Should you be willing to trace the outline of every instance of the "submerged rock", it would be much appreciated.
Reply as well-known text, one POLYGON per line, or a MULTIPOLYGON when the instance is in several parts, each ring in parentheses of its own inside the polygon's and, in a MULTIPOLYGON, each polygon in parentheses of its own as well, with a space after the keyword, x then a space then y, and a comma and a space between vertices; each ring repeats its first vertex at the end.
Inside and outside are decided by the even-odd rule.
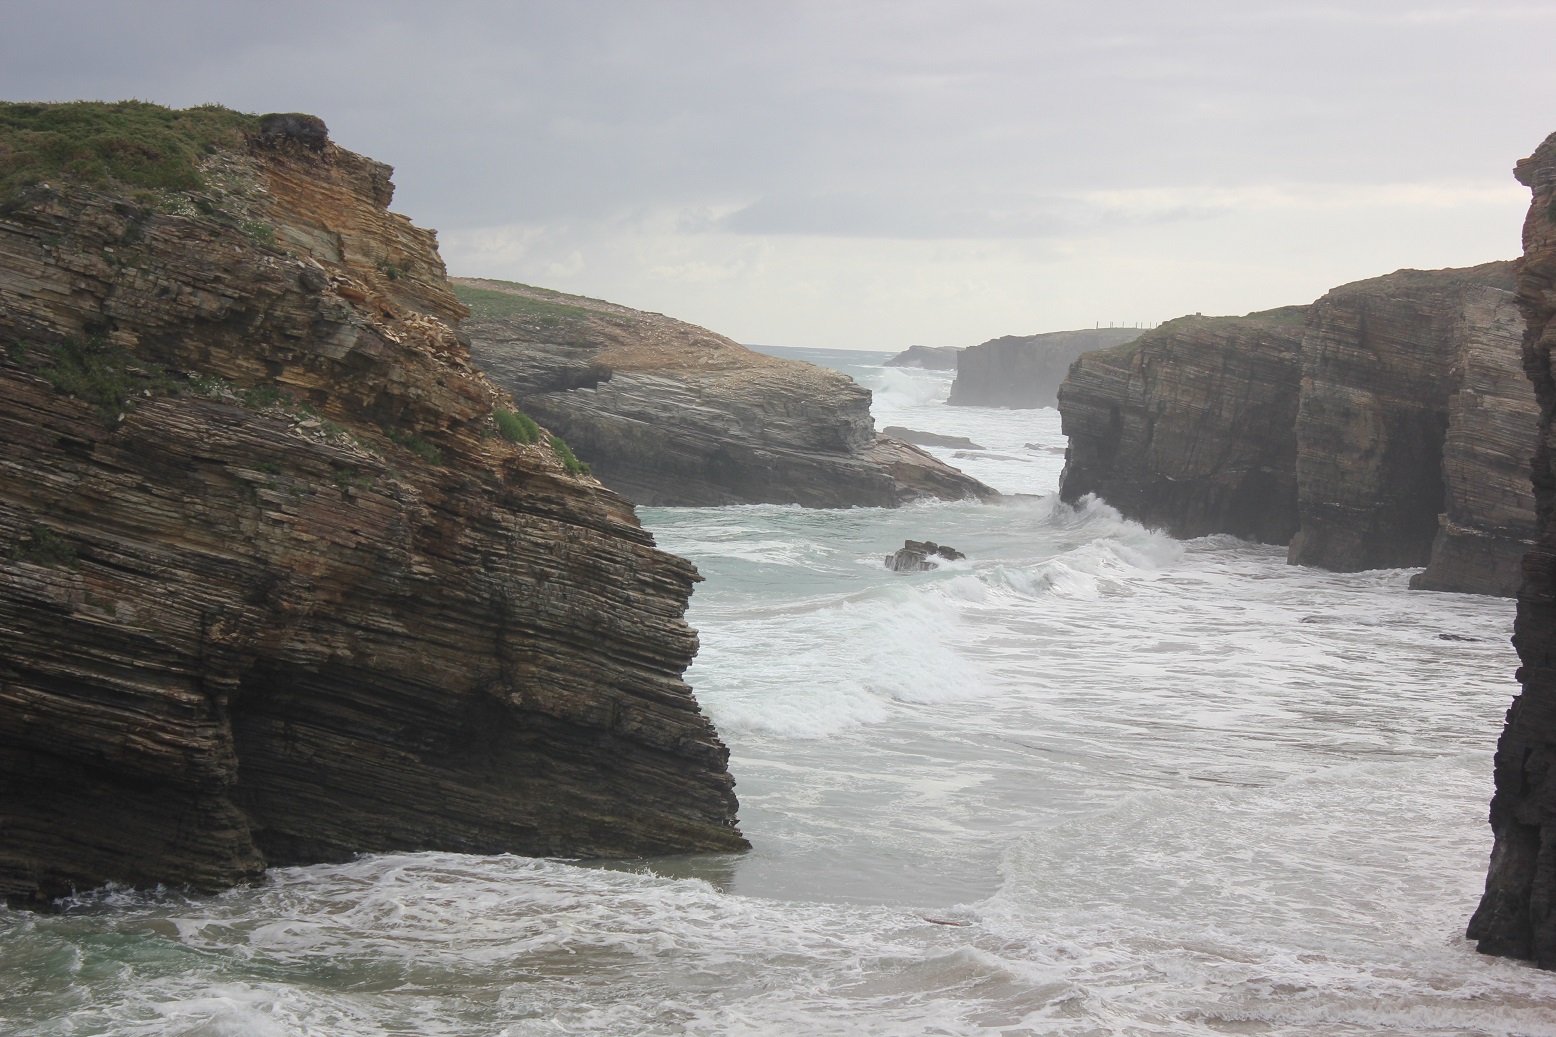
POLYGON ((839 372, 754 351, 706 330, 655 313, 507 282, 462 278, 453 280, 478 317, 468 323, 474 360, 536 419, 564 436, 602 482, 639 504, 657 506, 709 506, 756 503, 799 504, 806 507, 895 506, 917 499, 989 499, 997 492, 916 448, 875 432, 868 391, 839 372))
POLYGON ((1496 750, 1494 768, 1495 791, 1489 812, 1494 841, 1483 896, 1466 932, 1482 952, 1530 960, 1543 968, 1556 969, 1556 517, 1556 454, 1551 445, 1556 420, 1556 380, 1552 373, 1552 353, 1556 346, 1556 302, 1550 289, 1556 282, 1556 137, 1555 133, 1515 169, 1518 180, 1532 189, 1532 202, 1523 228, 1524 258, 1517 277, 1517 303, 1527 323, 1522 340, 1524 364, 1540 406, 1538 425, 1525 439, 1534 441, 1533 482, 1539 517, 1536 540, 1524 559, 1513 639, 1520 661, 1521 694, 1513 699, 1496 750))
POLYGON ((928 541, 921 542, 906 540, 902 548, 890 555, 885 556, 885 566, 893 571, 904 572, 924 571, 939 568, 933 559, 940 558, 947 560, 961 560, 966 557, 963 553, 953 548, 928 541))
MULTIPOLYGON (((697 572, 690 563, 656 549, 626 501, 575 470, 548 440, 511 441, 498 421, 514 404, 471 365, 456 326, 465 311, 449 290, 432 234, 389 212, 390 168, 337 147, 270 147, 254 117, 226 112, 231 127, 196 142, 204 188, 148 194, 116 183, 74 184, 59 178, 0 207, 0 568, 0 895, 33 902, 106 882, 224 887, 275 865, 342 860, 364 851, 443 850, 577 856, 615 856, 742 848, 726 751, 681 677, 698 644, 683 616, 697 572)), ((216 117, 195 109, 168 117, 175 127, 216 117)))
POLYGON ((884 434, 914 445, 980 451, 986 449, 965 437, 948 436, 896 426, 888 426, 882 430, 884 434))

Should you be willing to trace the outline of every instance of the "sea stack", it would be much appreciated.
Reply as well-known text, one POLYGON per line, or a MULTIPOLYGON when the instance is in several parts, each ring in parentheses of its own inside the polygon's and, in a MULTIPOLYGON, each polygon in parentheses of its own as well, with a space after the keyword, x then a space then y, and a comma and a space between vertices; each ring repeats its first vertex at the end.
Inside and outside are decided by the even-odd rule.
POLYGON ((1539 518, 1536 542, 1523 560, 1523 581, 1519 591, 1514 641, 1522 665, 1517 676, 1523 688, 1509 709, 1495 755, 1495 791, 1489 814, 1494 840, 1484 895, 1466 933, 1486 953, 1529 960, 1544 968, 1556 969, 1556 517, 1556 455, 1550 438, 1556 429, 1556 384, 1551 365, 1556 338, 1556 304, 1551 291, 1556 282, 1556 137, 1555 133, 1515 168, 1517 179, 1532 190, 1532 201, 1523 229, 1524 259, 1517 278, 1517 304, 1526 322, 1522 340, 1524 365, 1539 403, 1538 428, 1533 438, 1533 482, 1539 518))
POLYGON ((615 856, 742 848, 726 751, 681 677, 698 643, 683 617, 697 570, 655 547, 628 503, 586 475, 558 441, 513 432, 514 402, 472 366, 433 234, 388 211, 391 167, 337 148, 314 117, 258 118, 211 106, 181 112, 132 103, 7 106, 12 176, 0 190, 0 590, 0 895, 31 904, 107 882, 214 889, 258 875, 266 865, 342 860, 364 851, 443 850, 577 856, 615 856), (69 177, 46 164, 56 145, 81 156, 69 177))

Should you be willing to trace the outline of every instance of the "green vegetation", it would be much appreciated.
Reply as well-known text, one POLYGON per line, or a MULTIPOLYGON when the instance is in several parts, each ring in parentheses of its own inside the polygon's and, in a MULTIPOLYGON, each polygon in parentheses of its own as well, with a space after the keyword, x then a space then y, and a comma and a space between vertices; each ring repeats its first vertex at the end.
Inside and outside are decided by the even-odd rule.
POLYGON ((242 393, 243 405, 251 409, 262 409, 279 404, 292 406, 295 402, 290 395, 272 383, 264 383, 246 390, 242 393))
POLYGON ((562 462, 567 471, 576 474, 590 474, 590 466, 578 459, 567 445, 560 437, 553 434, 550 438, 550 445, 557 456, 562 462))
POLYGON ((458 285, 452 286, 456 295, 471 311, 475 318, 495 318, 524 317, 533 318, 546 325, 554 326, 565 321, 569 322, 606 315, 583 306, 573 305, 561 300, 574 299, 587 302, 591 300, 513 282, 514 287, 543 294, 547 298, 539 299, 525 295, 517 295, 497 290, 458 285))
POLYGON ((408 450, 429 463, 440 466, 443 462, 442 454, 434 445, 418 434, 412 433, 405 433, 385 427, 384 431, 386 436, 396 445, 408 450))
POLYGON ((41 525, 34 525, 29 529, 28 537, 14 545, 8 555, 12 561, 23 561, 47 567, 77 569, 79 564, 77 553, 66 541, 53 531, 41 525))
POLYGON ((502 437, 510 443, 533 444, 539 441, 540 433, 539 426, 530 418, 521 412, 513 411, 498 408, 493 410, 493 418, 502 437))
POLYGON ((1305 305, 1290 305, 1262 311, 1251 312, 1245 317, 1286 325, 1301 326, 1305 324, 1309 307, 1305 305))
POLYGON ((247 135, 257 132, 259 117, 214 105, 204 105, 182 111, 134 100, 120 102, 0 103, 0 207, 36 184, 60 180, 91 186, 119 185, 153 191, 200 191, 206 186, 200 171, 201 158, 223 148, 241 148, 247 135))
POLYGON ((9 350, 18 363, 47 380, 58 391, 95 405, 106 420, 111 420, 132 405, 132 395, 143 392, 172 392, 175 386, 165 374, 141 369, 129 353, 98 338, 71 337, 47 346, 31 346, 17 341, 9 350))

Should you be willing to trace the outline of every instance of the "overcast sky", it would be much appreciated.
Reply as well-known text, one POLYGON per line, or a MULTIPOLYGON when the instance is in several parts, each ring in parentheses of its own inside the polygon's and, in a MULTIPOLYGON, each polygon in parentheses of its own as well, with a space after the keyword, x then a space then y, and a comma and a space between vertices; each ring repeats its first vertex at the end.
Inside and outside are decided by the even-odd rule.
POLYGON ((1187 312, 1230 313, 1310 300, 1333 285, 1406 267, 1457 266, 1516 256, 1527 195, 1508 170, 1556 127, 1556 4, 1413 2, 1044 2, 1040 0, 458 2, 94 2, 7 0, 0 42, 0 97, 16 101, 135 97, 181 107, 213 100, 248 111, 302 110, 324 117, 336 142, 396 166, 396 209, 438 232, 451 273, 518 280, 668 313, 752 343, 896 350, 913 343, 969 345, 996 335, 1162 320, 1187 312))

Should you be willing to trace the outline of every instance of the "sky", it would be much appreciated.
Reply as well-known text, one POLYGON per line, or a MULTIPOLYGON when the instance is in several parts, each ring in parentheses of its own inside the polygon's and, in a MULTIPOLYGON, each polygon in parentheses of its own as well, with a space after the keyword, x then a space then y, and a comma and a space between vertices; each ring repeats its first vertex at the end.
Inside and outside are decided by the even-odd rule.
POLYGON ((1420 2, 920 0, 513 0, 509 2, 8 0, 0 51, 0 98, 8 100, 142 99, 179 107, 215 101, 246 111, 306 111, 325 118, 335 142, 396 166, 396 210, 437 231, 451 274, 516 280, 665 313, 754 344, 893 350, 913 344, 969 345, 1000 335, 1162 321, 1187 312, 1237 313, 1311 300, 1336 285, 1406 267, 1458 266, 1515 257, 1528 196, 1509 170, 1556 128, 1556 4, 1420 2))

